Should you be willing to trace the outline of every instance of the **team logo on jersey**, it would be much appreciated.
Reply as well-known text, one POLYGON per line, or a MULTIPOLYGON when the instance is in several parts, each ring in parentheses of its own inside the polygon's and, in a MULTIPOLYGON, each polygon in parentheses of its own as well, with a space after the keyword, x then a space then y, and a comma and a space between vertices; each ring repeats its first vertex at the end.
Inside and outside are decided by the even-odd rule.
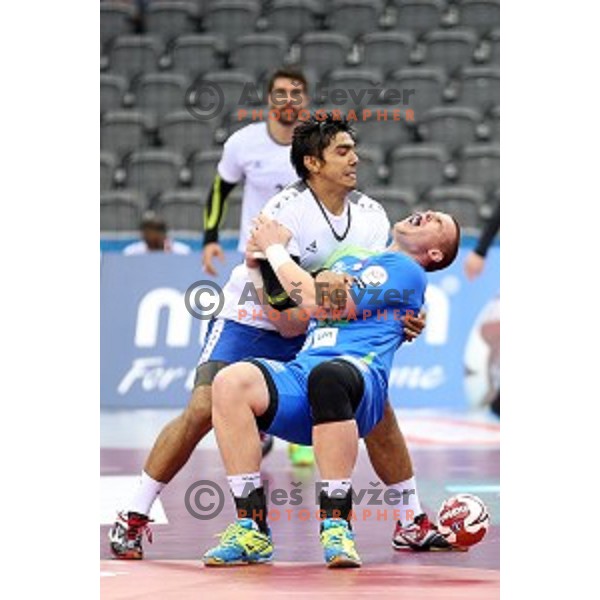
POLYGON ((388 279, 388 274, 385 268, 377 265, 374 265, 367 268, 361 275, 361 279, 365 284, 375 286, 383 285, 388 279))
POLYGON ((312 253, 316 253, 317 251, 317 244, 316 240, 307 246, 305 250, 312 253))

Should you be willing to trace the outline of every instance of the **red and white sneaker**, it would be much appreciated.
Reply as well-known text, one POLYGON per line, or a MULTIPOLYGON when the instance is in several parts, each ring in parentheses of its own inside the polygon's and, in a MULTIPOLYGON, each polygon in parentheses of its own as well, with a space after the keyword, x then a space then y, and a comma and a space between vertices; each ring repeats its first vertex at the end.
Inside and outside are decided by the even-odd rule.
POLYGON ((152 544, 152 533, 148 525, 151 521, 147 516, 134 512, 120 512, 116 521, 109 531, 108 535, 110 542, 110 547, 113 554, 116 558, 126 560, 139 560, 143 559, 142 537, 145 532, 148 542, 152 544))
POLYGON ((435 525, 431 523, 427 515, 423 513, 415 518, 413 522, 408 525, 404 526, 398 520, 393 536, 392 543, 393 547, 397 550, 430 551, 449 551, 453 549, 450 543, 440 534, 435 525))

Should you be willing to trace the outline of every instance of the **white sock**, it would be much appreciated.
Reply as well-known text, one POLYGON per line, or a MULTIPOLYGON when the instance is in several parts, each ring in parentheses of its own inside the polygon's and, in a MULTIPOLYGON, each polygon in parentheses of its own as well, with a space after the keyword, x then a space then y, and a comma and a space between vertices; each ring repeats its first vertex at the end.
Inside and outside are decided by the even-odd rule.
POLYGON ((128 511, 135 512, 148 516, 152 506, 159 494, 166 484, 160 482, 153 479, 146 473, 142 471, 138 487, 129 506, 128 511))
POLYGON ((346 495, 350 489, 351 485, 351 479, 345 480, 322 480, 323 487, 321 489, 325 492, 328 497, 332 497, 335 491, 337 497, 341 497, 346 495))
POLYGON ((251 486, 255 489, 262 487, 261 475, 259 471, 255 473, 249 473, 230 476, 227 477, 228 483, 232 493, 237 498, 241 498, 247 496, 252 490, 251 486))
POLYGON ((402 524, 405 525, 413 521, 415 517, 423 513, 423 511, 419 499, 415 477, 413 475, 410 479, 388 486, 388 489, 392 489, 402 494, 402 499, 397 506, 400 510, 402 524))

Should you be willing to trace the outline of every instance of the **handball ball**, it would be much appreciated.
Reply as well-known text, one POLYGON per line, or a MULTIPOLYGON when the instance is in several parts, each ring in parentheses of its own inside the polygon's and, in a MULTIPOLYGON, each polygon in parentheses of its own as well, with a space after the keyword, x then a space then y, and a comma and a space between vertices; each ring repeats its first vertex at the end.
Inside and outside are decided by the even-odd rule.
POLYGON ((478 543, 483 539, 489 526, 490 518, 487 508, 481 499, 476 496, 468 494, 460 494, 447 499, 442 505, 438 514, 438 525, 439 531, 454 547, 465 549, 478 543))

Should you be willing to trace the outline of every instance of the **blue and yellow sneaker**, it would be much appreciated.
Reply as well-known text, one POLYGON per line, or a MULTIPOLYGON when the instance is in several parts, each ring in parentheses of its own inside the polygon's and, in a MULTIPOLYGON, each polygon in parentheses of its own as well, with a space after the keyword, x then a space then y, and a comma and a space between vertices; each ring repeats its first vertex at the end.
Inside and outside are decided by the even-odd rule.
POLYGON ((227 528, 220 536, 219 545, 206 552, 203 557, 204 564, 208 566, 221 566, 255 564, 270 562, 273 557, 273 546, 270 532, 266 534, 261 532, 256 524, 251 518, 238 519, 227 528))
POLYGON ((311 446, 307 446, 291 443, 288 446, 288 455, 293 467, 306 467, 313 466, 315 461, 313 449, 311 446))
POLYGON ((329 518, 322 521, 321 540, 324 550, 324 555, 325 561, 328 567, 335 568, 360 567, 362 563, 360 558, 356 550, 354 540, 354 534, 349 528, 346 520, 337 518, 329 518))

